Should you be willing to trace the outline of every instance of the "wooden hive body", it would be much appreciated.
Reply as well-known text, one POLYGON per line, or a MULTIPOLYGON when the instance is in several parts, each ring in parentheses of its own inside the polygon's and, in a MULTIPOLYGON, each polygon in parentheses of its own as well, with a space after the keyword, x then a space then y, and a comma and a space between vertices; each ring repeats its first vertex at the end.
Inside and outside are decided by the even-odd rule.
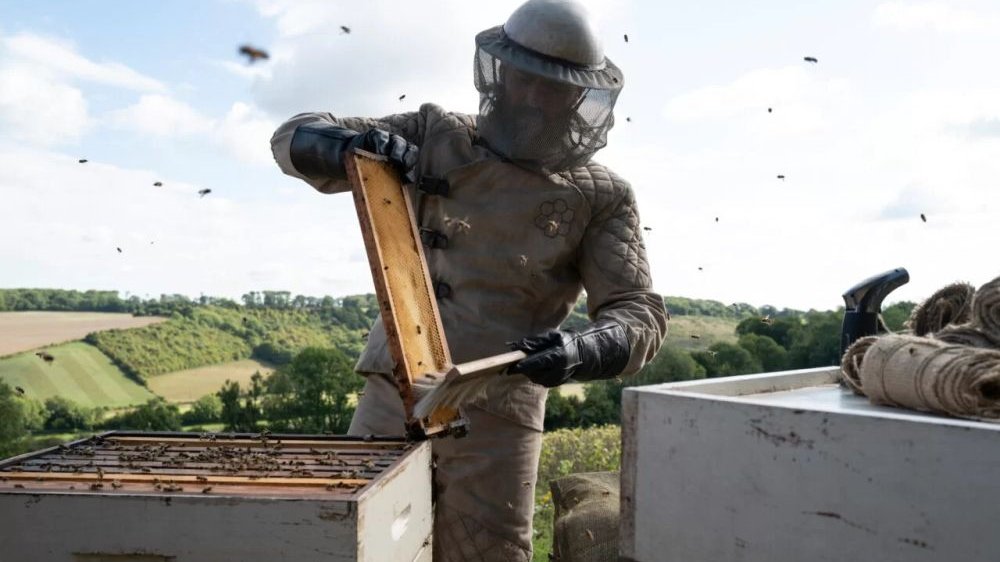
POLYGON ((336 436, 267 436, 242 434, 201 438, 196 435, 111 432, 97 437, 0 462, 0 560, 9 561, 130 562, 171 561, 349 561, 430 560, 432 523, 430 444, 336 436))

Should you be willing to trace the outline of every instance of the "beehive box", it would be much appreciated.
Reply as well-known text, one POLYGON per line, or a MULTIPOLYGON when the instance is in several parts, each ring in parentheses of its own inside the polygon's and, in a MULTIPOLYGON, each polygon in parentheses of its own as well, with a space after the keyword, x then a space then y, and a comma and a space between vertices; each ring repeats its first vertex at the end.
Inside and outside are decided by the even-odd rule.
POLYGON ((397 561, 430 560, 432 525, 430 444, 336 436, 307 436, 109 432, 99 436, 0 462, 0 561, 128 562, 311 561, 397 561))
POLYGON ((625 389, 623 396, 622 518, 622 560, 669 562, 884 561, 924 562, 949 560, 1000 561, 1000 535, 995 530, 1000 511, 1000 425, 950 418, 873 405, 837 385, 839 369, 814 369, 625 389))

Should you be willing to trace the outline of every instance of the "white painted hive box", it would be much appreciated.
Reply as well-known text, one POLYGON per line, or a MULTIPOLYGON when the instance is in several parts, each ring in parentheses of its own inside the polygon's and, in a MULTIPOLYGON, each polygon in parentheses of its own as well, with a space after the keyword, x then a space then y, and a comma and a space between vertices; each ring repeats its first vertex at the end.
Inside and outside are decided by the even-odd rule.
POLYGON ((626 389, 623 395, 622 519, 621 551, 624 560, 667 562, 934 561, 1000 561, 1000 425, 924 414, 872 404, 836 385, 840 369, 828 368, 686 382, 626 389))
POLYGON ((34 561, 96 562, 345 561, 430 561, 432 548, 431 461, 430 444, 336 436, 220 435, 163 434, 112 432, 97 437, 0 462, 0 560, 7 562, 34 561))

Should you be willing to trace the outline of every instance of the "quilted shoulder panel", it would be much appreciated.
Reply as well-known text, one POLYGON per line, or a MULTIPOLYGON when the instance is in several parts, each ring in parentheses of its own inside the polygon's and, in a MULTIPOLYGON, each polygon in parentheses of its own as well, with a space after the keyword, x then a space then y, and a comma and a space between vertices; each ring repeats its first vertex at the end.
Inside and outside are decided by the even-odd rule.
POLYGON ((467 130, 471 136, 476 124, 476 117, 472 115, 450 112, 435 104, 427 103, 420 106, 420 114, 423 115, 426 123, 426 134, 433 135, 443 134, 458 130, 467 130))
POLYGON ((591 217, 587 227, 586 254, 592 263, 583 266, 594 265, 611 283, 634 288, 648 288, 651 284, 644 244, 641 235, 640 219, 633 192, 629 183, 605 166, 593 162, 560 174, 579 189, 590 205, 591 217))

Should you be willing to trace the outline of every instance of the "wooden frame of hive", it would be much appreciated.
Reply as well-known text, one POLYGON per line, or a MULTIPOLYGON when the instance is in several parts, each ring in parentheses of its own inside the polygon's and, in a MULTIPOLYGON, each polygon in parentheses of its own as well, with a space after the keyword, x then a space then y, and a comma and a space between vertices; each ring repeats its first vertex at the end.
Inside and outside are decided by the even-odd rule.
POLYGON ((413 388, 415 380, 433 373, 443 374, 453 366, 430 278, 409 193, 400 181, 397 173, 384 157, 361 151, 348 155, 346 169, 350 181, 390 352, 395 364, 393 374, 403 402, 409 435, 417 438, 463 431, 467 423, 455 409, 439 409, 426 419, 413 419, 415 399, 413 388))

